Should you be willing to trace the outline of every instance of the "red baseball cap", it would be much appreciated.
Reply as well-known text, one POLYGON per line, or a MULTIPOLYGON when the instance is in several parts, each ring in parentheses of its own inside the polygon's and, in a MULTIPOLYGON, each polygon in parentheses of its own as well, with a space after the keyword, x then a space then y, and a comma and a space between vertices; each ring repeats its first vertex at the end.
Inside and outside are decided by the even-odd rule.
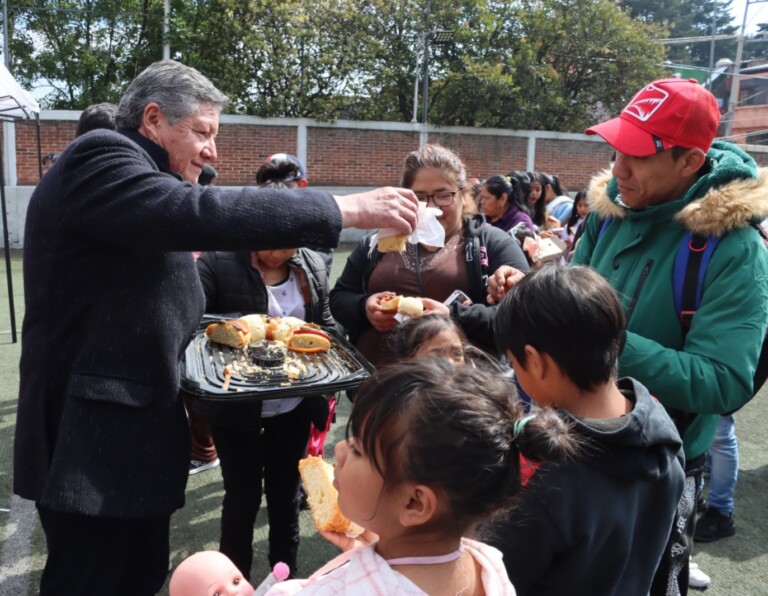
POLYGON ((646 156, 661 152, 675 146, 700 149, 707 153, 716 135, 720 119, 720 111, 715 97, 694 79, 667 78, 650 83, 635 95, 618 117, 586 129, 585 134, 595 134, 600 136, 619 152, 632 156, 646 156))

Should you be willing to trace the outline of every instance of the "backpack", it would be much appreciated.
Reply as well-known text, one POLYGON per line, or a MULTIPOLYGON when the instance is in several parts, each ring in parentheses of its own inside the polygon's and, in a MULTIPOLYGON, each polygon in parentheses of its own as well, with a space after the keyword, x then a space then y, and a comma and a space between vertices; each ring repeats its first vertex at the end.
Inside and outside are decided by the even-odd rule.
MULTIPOLYGON (((685 337, 690 329, 692 320, 700 304, 704 281, 708 265, 715 250, 724 236, 703 236, 688 231, 680 242, 674 263, 672 279, 674 304, 685 337)), ((756 369, 753 378, 753 398, 768 378, 768 334, 763 341, 756 369)), ((604 219, 597 236, 598 241, 614 218, 610 216, 604 219)), ((751 225, 760 235, 767 247, 768 237, 758 224, 751 225)), ((731 415, 739 408, 722 415, 731 415)))

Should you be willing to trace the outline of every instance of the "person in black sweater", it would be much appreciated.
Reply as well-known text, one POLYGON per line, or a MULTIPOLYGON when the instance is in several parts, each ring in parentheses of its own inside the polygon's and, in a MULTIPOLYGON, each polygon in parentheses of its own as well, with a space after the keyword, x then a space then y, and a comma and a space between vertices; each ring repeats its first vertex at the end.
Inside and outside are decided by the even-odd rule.
POLYGON ((342 226, 368 227, 384 225, 409 234, 417 222, 417 201, 410 191, 390 188, 340 197, 319 190, 225 189, 197 185, 204 164, 215 160, 219 115, 228 98, 198 71, 172 60, 149 65, 129 86, 119 104, 116 118, 117 130, 95 129, 75 139, 45 174, 30 199, 26 221, 24 255, 25 310, 14 455, 13 492, 21 497, 35 501, 49 550, 40 586, 40 594, 97 594, 108 586, 112 594, 142 596, 160 591, 168 571, 170 515, 184 504, 190 452, 189 429, 179 390, 179 361, 204 312, 204 300, 193 257, 192 250, 252 250, 304 245, 336 246, 342 226))

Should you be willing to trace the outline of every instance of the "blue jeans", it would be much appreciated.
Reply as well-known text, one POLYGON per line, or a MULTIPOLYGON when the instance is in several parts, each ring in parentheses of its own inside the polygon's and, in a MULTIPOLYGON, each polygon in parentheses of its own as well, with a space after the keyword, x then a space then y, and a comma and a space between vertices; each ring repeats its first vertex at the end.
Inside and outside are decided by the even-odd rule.
POLYGON ((738 477, 739 459, 738 444, 735 432, 734 419, 732 415, 721 417, 718 423, 714 440, 708 454, 710 474, 710 488, 707 501, 708 507, 713 508, 725 515, 730 515, 734 508, 734 493, 738 477))

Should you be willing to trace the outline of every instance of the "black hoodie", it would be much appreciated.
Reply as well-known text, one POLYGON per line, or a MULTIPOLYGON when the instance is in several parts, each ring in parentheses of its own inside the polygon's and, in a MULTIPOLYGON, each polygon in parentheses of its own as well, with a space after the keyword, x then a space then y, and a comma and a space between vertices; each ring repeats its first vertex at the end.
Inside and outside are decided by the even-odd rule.
POLYGON ((618 381, 620 390, 635 406, 625 417, 608 421, 575 418, 563 410, 561 414, 574 423, 574 431, 586 440, 583 453, 576 461, 558 465, 546 464, 540 466, 522 492, 519 505, 495 524, 484 527, 485 541, 502 550, 506 568, 518 595, 647 595, 670 532, 675 512, 684 484, 682 443, 674 425, 662 406, 635 380, 628 378, 618 381))

